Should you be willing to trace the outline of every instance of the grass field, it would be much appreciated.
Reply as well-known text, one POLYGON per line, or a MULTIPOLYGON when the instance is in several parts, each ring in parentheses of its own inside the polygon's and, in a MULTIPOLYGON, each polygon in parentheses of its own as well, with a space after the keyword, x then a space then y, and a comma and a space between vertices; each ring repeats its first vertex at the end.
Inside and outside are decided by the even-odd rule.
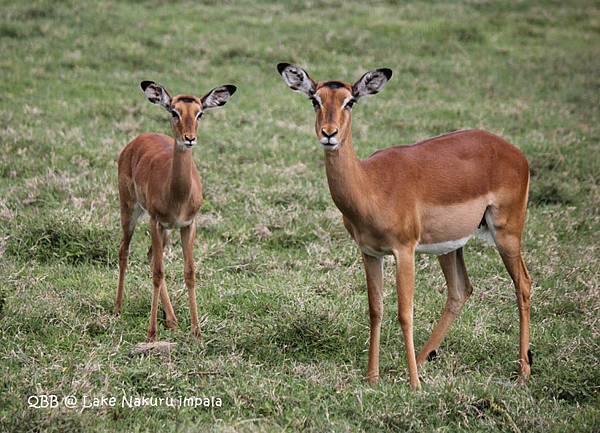
MULTIPOLYGON (((600 9, 591 1, 353 2, 349 1, 271 2, 154 2, 0 1, 0 292, 0 431, 99 431, 309 431, 568 432, 600 430, 600 290, 599 273, 600 9), (513 286, 496 251, 474 242, 466 247, 466 263, 476 290, 442 346, 438 359, 420 370, 424 389, 411 393, 396 307, 393 266, 387 261, 380 386, 365 383, 369 321, 364 276, 358 251, 343 227, 326 185, 322 152, 313 132, 314 114, 309 102, 289 92, 274 67, 280 60, 303 65, 315 78, 353 81, 370 68, 390 67, 395 74, 385 90, 354 109, 354 145, 361 158, 380 148, 415 141, 455 129, 477 127, 499 134, 522 149, 530 161, 533 178, 523 252, 534 281, 532 324, 533 375, 528 385, 517 385, 518 316, 513 286), (227 106, 204 116, 194 154, 206 191, 196 241, 197 289, 203 341, 192 339, 178 235, 166 255, 166 279, 181 326, 174 332, 159 326, 160 339, 178 344, 169 355, 131 356, 134 345, 144 341, 150 312, 151 276, 145 253, 150 241, 145 222, 139 225, 133 242, 122 317, 113 317, 119 235, 116 158, 122 146, 145 131, 169 132, 167 113, 147 102, 138 88, 142 79, 156 80, 175 93, 203 94, 216 85, 233 82, 239 89, 227 106), (29 395, 111 397, 212 396, 222 398, 222 407, 74 408, 28 408, 29 395)), ((418 256, 415 308, 415 345, 421 347, 442 310, 446 296, 438 292, 444 280, 434 256, 418 256)))

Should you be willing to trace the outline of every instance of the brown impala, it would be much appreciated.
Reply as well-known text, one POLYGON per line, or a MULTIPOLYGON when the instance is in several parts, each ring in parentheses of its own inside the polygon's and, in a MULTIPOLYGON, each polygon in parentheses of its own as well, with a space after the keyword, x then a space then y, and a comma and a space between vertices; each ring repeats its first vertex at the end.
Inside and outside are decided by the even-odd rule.
POLYGON ((185 268, 184 275, 189 297, 192 332, 195 336, 199 336, 195 290, 195 276, 193 256, 193 245, 195 234, 194 218, 203 201, 201 181, 192 157, 192 146, 196 144, 198 123, 204 111, 224 105, 236 90, 236 86, 226 85, 215 88, 201 98, 188 95, 179 95, 172 98, 164 87, 150 81, 142 81, 141 88, 150 102, 160 105, 170 113, 174 137, 153 133, 142 134, 129 143, 121 152, 118 161, 118 171, 121 223, 123 234, 119 254, 119 277, 115 308, 115 313, 120 314, 124 291, 124 282, 130 243, 137 221, 144 212, 150 215, 151 248, 148 253, 152 262, 153 288, 150 324, 148 330, 148 342, 156 339, 158 298, 159 294, 165 310, 167 327, 172 328, 176 326, 176 319, 164 281, 163 252, 167 239, 168 229, 180 229, 185 268))
POLYGON ((527 160, 519 150, 501 138, 481 130, 463 130, 439 136, 408 146, 397 146, 378 151, 365 160, 357 159, 352 143, 351 126, 351 109, 360 98, 378 93, 392 76, 392 71, 385 68, 367 72, 354 85, 337 81, 315 82, 302 68, 281 62, 277 69, 289 87, 308 96, 316 110, 316 134, 325 152, 326 175, 333 201, 342 213, 344 224, 362 252, 367 282, 371 331, 367 377, 373 383, 379 380, 379 345, 382 314, 383 256, 395 256, 398 305, 398 318, 403 332, 412 389, 420 388, 417 366, 435 355, 443 338, 472 291, 463 258, 463 247, 473 235, 483 235, 495 243, 516 288, 520 319, 520 372, 522 379, 530 376, 529 327, 531 280, 521 255, 521 238, 526 215, 529 175, 527 160), (418 357, 415 356, 413 338, 414 252, 436 253, 446 280, 448 296, 445 308, 439 321, 418 357))

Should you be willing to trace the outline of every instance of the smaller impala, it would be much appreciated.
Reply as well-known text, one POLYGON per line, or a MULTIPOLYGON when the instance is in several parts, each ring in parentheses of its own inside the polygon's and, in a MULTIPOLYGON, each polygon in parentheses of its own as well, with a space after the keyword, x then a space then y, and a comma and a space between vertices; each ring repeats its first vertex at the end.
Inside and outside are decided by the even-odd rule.
POLYGON ((150 323, 147 334, 148 342, 156 339, 158 298, 160 294, 166 316, 166 327, 175 328, 177 321, 164 281, 163 250, 165 246, 169 229, 180 229, 184 261, 184 276, 189 298, 192 332, 194 336, 199 336, 195 288, 195 268, 193 258, 193 245, 195 234, 195 216, 201 206, 203 198, 201 180, 192 157, 192 147, 196 144, 198 124, 204 111, 224 105, 236 90, 234 85, 226 85, 215 88, 201 98, 189 95, 179 95, 172 98, 165 88, 151 81, 143 81, 140 86, 149 101, 162 107, 170 113, 174 137, 156 133, 142 134, 130 142, 121 152, 118 161, 118 172, 121 224, 123 232, 119 253, 119 277, 114 314, 120 314, 124 292, 124 281, 131 239, 138 220, 145 212, 150 216, 151 247, 148 254, 151 259, 153 286, 150 323))
POLYGON ((521 239, 526 213, 529 180, 528 161, 518 149, 499 137, 481 130, 466 130, 449 133, 408 146, 397 146, 378 151, 365 160, 357 159, 352 143, 351 114, 353 106, 363 97, 378 93, 392 76, 392 70, 384 68, 368 72, 353 84, 336 81, 315 82, 303 68, 280 62, 277 69, 290 89, 307 95, 316 110, 316 134, 325 152, 325 168, 332 199, 343 215, 344 225, 360 248, 366 274, 371 329, 367 377, 371 383, 379 380, 379 345, 383 306, 383 256, 394 255, 396 263, 398 318, 403 332, 412 389, 420 387, 417 366, 434 356, 449 328, 472 291, 463 259, 463 247, 472 235, 483 234, 494 242, 515 285, 520 317, 520 373, 523 378, 530 376, 529 327, 531 279, 521 256, 521 239), (447 303, 440 319, 419 355, 415 356, 413 336, 414 252, 437 254, 447 285, 447 303))

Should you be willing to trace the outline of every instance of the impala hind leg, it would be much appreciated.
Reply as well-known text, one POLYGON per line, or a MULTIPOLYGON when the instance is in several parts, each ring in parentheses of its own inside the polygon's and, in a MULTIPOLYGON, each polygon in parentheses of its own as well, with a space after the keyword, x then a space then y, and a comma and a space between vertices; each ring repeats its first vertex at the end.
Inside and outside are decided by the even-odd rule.
POLYGON ((373 384, 377 383, 379 379, 379 358, 380 336, 383 308, 383 257, 374 257, 362 254, 365 269, 367 284, 369 306, 370 328, 369 353, 367 373, 367 380, 373 384))
POLYGON ((120 313, 122 306, 124 294, 124 283, 128 260, 130 244, 137 222, 142 212, 137 206, 130 207, 121 201, 121 224, 123 233, 119 251, 119 277, 116 298, 114 310, 114 314, 118 316, 120 313))
POLYGON ((439 320, 422 350, 417 358, 417 364, 421 364, 430 359, 436 358, 438 348, 447 334, 450 327, 460 312, 466 301, 472 292, 472 287, 469 280, 464 262, 463 253, 463 248, 438 257, 447 285, 447 299, 445 307, 439 320))
POLYGON ((188 226, 180 229, 183 253, 184 257, 184 277, 186 286, 188 290, 189 304, 191 320, 192 335, 196 337, 200 337, 200 332, 198 322, 195 286, 195 266, 193 254, 193 248, 195 236, 195 223, 193 222, 188 226))
MULTIPOLYGON (((163 242, 163 249, 164 249, 168 246, 169 240, 169 230, 164 229, 162 238, 163 242)), ((147 252, 147 257, 149 261, 151 261, 153 256, 152 251, 152 245, 150 245, 147 252)))
POLYGON ((120 315, 124 294, 124 282, 127 266, 130 244, 133 233, 134 232, 127 227, 123 227, 123 235, 120 243, 119 256, 119 275, 117 291, 114 312, 115 315, 120 315))
POLYGON ((160 296, 164 311, 165 315, 165 326, 169 329, 173 330, 177 328, 177 321, 173 306, 172 306, 168 292, 164 281, 160 289, 160 296))
POLYGON ((495 238, 499 253, 515 287, 519 312, 520 326, 519 373, 522 379, 527 379, 531 373, 532 356, 529 349, 530 305, 530 300, 532 281, 521 255, 520 246, 521 243, 520 234, 512 233, 505 229, 496 229, 495 238))
MULTIPOLYGON (((177 321, 175 313, 167 290, 166 285, 163 278, 163 281, 160 287, 160 299, 163 306, 164 315, 165 321, 165 325, 168 329, 172 329, 172 330, 177 328, 177 321)), ((151 267, 154 268, 153 263, 151 267)), ((152 258, 150 262, 152 263, 152 258)))

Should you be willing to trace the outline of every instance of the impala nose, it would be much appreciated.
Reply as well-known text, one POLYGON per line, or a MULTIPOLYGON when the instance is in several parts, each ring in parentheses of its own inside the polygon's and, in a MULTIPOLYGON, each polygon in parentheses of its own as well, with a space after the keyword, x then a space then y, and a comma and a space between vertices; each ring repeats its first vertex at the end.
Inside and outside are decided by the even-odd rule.
POLYGON ((330 128, 328 131, 328 128, 321 128, 322 136, 319 141, 324 146, 326 150, 334 150, 338 148, 339 144, 338 140, 336 136, 338 132, 338 128, 330 128))
POLYGON ((337 134, 338 130, 337 128, 333 129, 330 131, 328 131, 324 128, 322 128, 321 131, 324 136, 324 137, 328 138, 328 139, 333 137, 337 134))
POLYGON ((183 137, 186 144, 186 145, 190 146, 196 143, 196 137, 185 134, 184 137, 183 137))

